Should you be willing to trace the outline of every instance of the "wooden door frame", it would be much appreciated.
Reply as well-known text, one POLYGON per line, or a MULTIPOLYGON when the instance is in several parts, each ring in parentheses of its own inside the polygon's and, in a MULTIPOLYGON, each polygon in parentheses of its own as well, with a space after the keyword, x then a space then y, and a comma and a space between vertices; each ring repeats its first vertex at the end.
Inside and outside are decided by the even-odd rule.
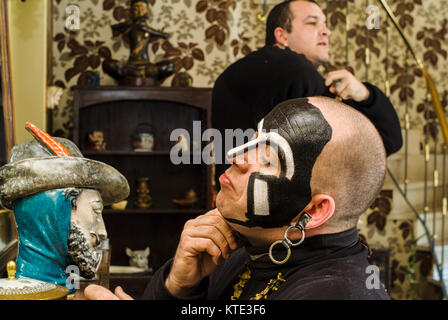
POLYGON ((10 50, 8 17, 7 0, 0 0, 0 38, 1 60, 1 75, 3 112, 5 133, 5 139, 7 158, 8 159, 11 150, 15 143, 14 121, 13 102, 11 71, 10 50))

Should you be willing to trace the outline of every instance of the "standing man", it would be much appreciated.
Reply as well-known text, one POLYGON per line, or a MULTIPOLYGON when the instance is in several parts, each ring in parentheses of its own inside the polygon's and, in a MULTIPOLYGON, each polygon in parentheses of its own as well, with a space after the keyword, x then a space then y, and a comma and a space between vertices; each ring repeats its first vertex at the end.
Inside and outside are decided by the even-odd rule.
MULTIPOLYGON (((342 97, 344 103, 360 111, 370 119, 381 135, 388 156, 402 147, 402 138, 399 120, 392 104, 382 91, 370 83, 362 82, 347 70, 341 70, 330 72, 325 80, 316 69, 320 65, 329 61, 328 42, 331 33, 326 24, 326 18, 320 7, 313 1, 297 0, 283 2, 274 7, 268 17, 266 27, 266 45, 233 64, 224 71, 216 81, 213 92, 212 125, 224 135, 226 129, 255 129, 257 123, 263 117, 278 103, 293 98, 315 96, 342 97)), ((216 165, 216 177, 220 176, 228 165, 216 165)))

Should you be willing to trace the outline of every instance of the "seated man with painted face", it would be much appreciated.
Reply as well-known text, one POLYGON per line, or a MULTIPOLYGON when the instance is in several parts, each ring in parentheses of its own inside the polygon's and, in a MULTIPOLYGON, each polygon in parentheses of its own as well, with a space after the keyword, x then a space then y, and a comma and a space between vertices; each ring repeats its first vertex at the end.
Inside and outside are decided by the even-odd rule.
MULTIPOLYGON (((369 276, 368 249, 359 239, 357 228, 358 217, 367 209, 382 187, 385 175, 386 155, 380 135, 370 121, 358 111, 330 98, 314 97, 289 100, 279 104, 259 122, 256 137, 244 145, 230 150, 228 156, 233 164, 220 178, 221 190, 217 196, 217 208, 186 223, 174 258, 157 271, 145 291, 143 299, 252 299, 390 299, 379 281, 373 284, 369 276)), ((118 298, 98 287, 86 288, 85 296, 92 298, 118 298)))

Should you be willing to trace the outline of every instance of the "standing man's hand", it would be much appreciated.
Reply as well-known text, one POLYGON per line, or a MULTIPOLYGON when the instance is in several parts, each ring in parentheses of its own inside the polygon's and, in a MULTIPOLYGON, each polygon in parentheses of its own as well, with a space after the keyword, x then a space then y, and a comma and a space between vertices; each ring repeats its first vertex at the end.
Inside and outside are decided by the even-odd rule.
POLYGON ((222 264, 225 259, 229 258, 231 253, 238 248, 237 242, 232 230, 217 209, 215 209, 192 220, 187 221, 182 232, 170 272, 165 280, 165 284, 168 290, 174 295, 182 297, 193 295, 200 281, 211 274, 222 264))
POLYGON ((365 101, 369 97, 370 93, 366 86, 360 81, 351 73, 345 69, 341 70, 333 71, 328 73, 325 83, 326 86, 330 86, 330 92, 336 94, 345 100, 351 99, 357 102, 365 101))

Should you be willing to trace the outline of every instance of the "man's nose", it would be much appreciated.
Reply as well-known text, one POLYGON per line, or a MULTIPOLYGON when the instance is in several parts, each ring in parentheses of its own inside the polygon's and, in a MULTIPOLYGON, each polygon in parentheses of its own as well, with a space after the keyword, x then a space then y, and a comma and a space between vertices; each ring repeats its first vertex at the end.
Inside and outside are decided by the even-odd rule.
POLYGON ((234 156, 231 158, 229 158, 229 160, 233 166, 235 166, 243 173, 247 172, 249 165, 247 152, 245 152, 245 153, 234 156))
POLYGON ((326 22, 325 24, 324 22, 323 27, 321 31, 323 35, 330 36, 331 32, 328 28, 326 22))

